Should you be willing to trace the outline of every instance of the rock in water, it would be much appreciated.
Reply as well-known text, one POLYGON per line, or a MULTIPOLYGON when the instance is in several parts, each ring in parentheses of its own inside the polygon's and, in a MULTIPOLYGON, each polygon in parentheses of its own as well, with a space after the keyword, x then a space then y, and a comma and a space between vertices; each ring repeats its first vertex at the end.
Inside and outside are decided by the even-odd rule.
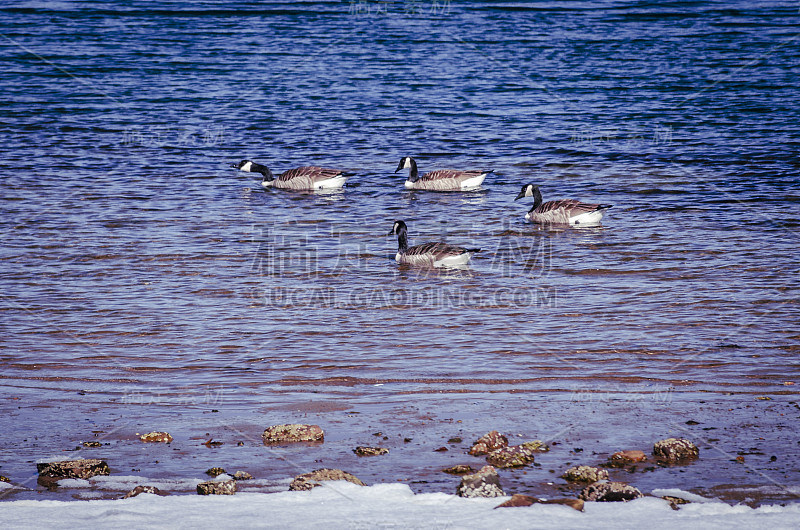
POLYGON ((493 466, 488 465, 481 468, 477 473, 464 476, 456 491, 457 496, 469 498, 492 497, 505 496, 500 484, 498 474, 493 466))
POLYGON ((223 469, 225 468, 217 467, 213 467, 208 469, 205 473, 210 476, 215 477, 226 473, 227 472, 223 469))
POLYGON ((452 474, 461 475, 469 473, 473 473, 475 470, 471 466, 463 464, 460 464, 441 470, 446 473, 452 474))
POLYGON ((209 481, 198 484, 196 489, 198 495, 234 495, 236 491, 236 482, 232 478, 231 480, 221 481, 209 481))
POLYGON ((356 455, 361 456, 377 456, 386 454, 390 453, 388 448, 357 446, 353 451, 356 455))
POLYGON ((324 441, 324 433, 322 428, 317 425, 295 424, 283 424, 272 426, 267 428, 262 435, 264 443, 299 442, 320 442, 324 441))
POLYGON ((602 480, 606 480, 609 478, 608 471, 599 468, 588 466, 574 466, 566 470, 566 471, 562 476, 565 480, 573 482, 587 482, 592 483, 602 480))
POLYGON ((88 479, 97 475, 110 475, 110 469, 105 461, 97 459, 80 459, 42 463, 37 463, 37 469, 41 477, 65 478, 88 479))
POLYGON ((689 440, 680 438, 669 438, 654 443, 653 454, 660 460, 672 463, 684 460, 693 459, 699 457, 699 448, 689 440))
POLYGON ((497 468, 501 468, 521 467, 534 462, 534 451, 521 446, 513 446, 509 447, 503 447, 493 451, 487 455, 486 459, 487 463, 497 468))
POLYGON ((241 471, 237 471, 231 476, 236 480, 249 480, 253 479, 253 476, 247 472, 243 471, 239 470, 241 471))
POLYGON ((302 491, 309 490, 315 487, 321 486, 323 481, 337 481, 344 480, 362 486, 367 486, 362 481, 350 473, 337 469, 323 468, 312 472, 299 475, 291 482, 289 489, 291 491, 302 491))
POLYGON ((173 441, 173 437, 169 433, 165 432, 154 431, 140 436, 140 440, 143 442, 152 443, 160 442, 161 443, 170 443, 173 441))
POLYGON ((585 487, 580 494, 579 498, 586 501, 603 502, 624 502, 638 498, 643 497, 643 494, 635 487, 619 482, 598 482, 585 487))
POLYGON ((508 438, 497 431, 491 431, 477 440, 468 453, 474 456, 480 456, 485 455, 495 450, 508 446, 508 438))
POLYGON ((639 450, 627 450, 623 451, 619 451, 611 455, 607 465, 611 467, 621 467, 628 464, 643 462, 647 460, 647 458, 644 452, 639 450))
POLYGON ((540 440, 532 440, 534 441, 529 441, 519 445, 526 449, 537 452, 547 452, 551 449, 547 444, 540 440))

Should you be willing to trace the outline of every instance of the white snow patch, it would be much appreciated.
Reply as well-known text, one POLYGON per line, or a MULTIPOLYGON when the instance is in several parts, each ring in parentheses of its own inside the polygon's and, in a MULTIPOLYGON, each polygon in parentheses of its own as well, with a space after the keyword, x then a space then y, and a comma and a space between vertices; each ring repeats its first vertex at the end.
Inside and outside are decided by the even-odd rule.
POLYGON ((717 499, 708 498, 679 489, 675 488, 667 488, 663 489, 656 489, 652 490, 651 494, 656 497, 671 496, 683 499, 695 503, 718 503, 723 502, 717 499))
POLYGON ((528 507, 493 509, 506 498, 466 499, 443 493, 415 495, 406 484, 380 484, 363 488, 346 482, 336 482, 304 492, 256 493, 238 493, 233 496, 172 495, 166 497, 143 495, 123 500, 55 501, 20 500, 2 503, 4 525, 15 528, 55 528, 72 530, 76 527, 127 527, 188 528, 229 526, 233 520, 238 527, 297 528, 300 522, 322 528, 389 528, 517 529, 540 528, 597 529, 646 528, 650 530, 684 528, 700 529, 765 528, 772 530, 796 528, 800 517, 800 502, 784 506, 765 506, 755 509, 743 505, 731 506, 721 502, 708 502, 685 505, 675 512, 661 499, 649 497, 623 503, 586 503, 584 514, 561 505, 535 505, 528 507))

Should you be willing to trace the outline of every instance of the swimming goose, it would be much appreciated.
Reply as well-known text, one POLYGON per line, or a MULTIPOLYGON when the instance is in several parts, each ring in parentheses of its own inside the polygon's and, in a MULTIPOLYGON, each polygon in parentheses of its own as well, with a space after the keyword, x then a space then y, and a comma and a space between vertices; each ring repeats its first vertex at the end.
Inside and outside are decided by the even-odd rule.
POLYGON ((537 185, 527 183, 522 189, 515 200, 525 197, 534 197, 534 202, 532 207, 526 215, 525 218, 533 223, 544 224, 590 225, 599 223, 605 211, 613 205, 584 203, 573 199, 565 199, 543 202, 542 195, 537 185))
POLYGON ((479 252, 481 249, 469 249, 447 244, 443 242, 431 242, 418 245, 408 248, 407 225, 403 220, 396 220, 392 229, 387 235, 398 235, 398 251, 395 257, 397 262, 415 266, 440 267, 459 267, 467 264, 474 253, 479 252))
POLYGON ((263 175, 262 186, 296 190, 310 190, 339 188, 343 186, 349 175, 340 170, 313 166, 307 166, 291 169, 275 177, 267 166, 243 159, 239 164, 234 164, 230 167, 246 172, 260 173, 263 175))
POLYGON ((419 177, 416 161, 410 157, 403 157, 400 162, 395 172, 396 173, 402 169, 409 169, 409 176, 404 186, 409 189, 449 191, 458 191, 473 188, 480 186, 488 174, 494 172, 490 170, 483 171, 479 170, 470 170, 466 171, 445 169, 443 170, 436 170, 419 177))

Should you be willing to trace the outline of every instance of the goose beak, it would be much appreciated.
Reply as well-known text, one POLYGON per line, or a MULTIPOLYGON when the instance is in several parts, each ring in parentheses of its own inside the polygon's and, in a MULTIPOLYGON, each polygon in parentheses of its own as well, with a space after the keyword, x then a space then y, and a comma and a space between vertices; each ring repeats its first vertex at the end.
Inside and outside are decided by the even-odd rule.
POLYGON ((394 229, 393 229, 386 235, 388 236, 393 235, 395 234, 394 229))
POLYGON ((238 164, 230 164, 232 165, 229 167, 234 168, 238 169, 238 164))
POLYGON ((402 169, 404 164, 402 163, 405 161, 401 160, 396 169, 394 173, 396 173, 402 169))
POLYGON ((517 200, 525 197, 525 190, 523 189, 517 196, 514 200, 516 201, 517 200))

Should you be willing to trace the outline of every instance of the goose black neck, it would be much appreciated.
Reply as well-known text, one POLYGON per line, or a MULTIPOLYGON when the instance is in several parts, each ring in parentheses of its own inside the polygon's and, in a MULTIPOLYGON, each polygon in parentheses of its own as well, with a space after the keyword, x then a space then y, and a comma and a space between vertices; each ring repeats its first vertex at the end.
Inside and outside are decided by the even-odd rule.
POLYGON ((411 159, 410 158, 410 163, 409 176, 408 180, 411 182, 416 182, 418 179, 418 169, 415 160, 411 159))
POLYGON ((266 182, 272 182, 275 178, 272 172, 267 166, 255 163, 253 163, 250 169, 251 172, 255 172, 260 173, 264 176, 263 181, 266 182))
POLYGON ((533 190, 534 201, 533 205, 530 210, 531 212, 538 208, 541 204, 542 204, 543 200, 541 193, 538 187, 534 187, 533 190))
POLYGON ((401 253, 405 253, 408 249, 408 244, 407 229, 404 227, 400 227, 397 233, 398 239, 398 251, 401 253))

